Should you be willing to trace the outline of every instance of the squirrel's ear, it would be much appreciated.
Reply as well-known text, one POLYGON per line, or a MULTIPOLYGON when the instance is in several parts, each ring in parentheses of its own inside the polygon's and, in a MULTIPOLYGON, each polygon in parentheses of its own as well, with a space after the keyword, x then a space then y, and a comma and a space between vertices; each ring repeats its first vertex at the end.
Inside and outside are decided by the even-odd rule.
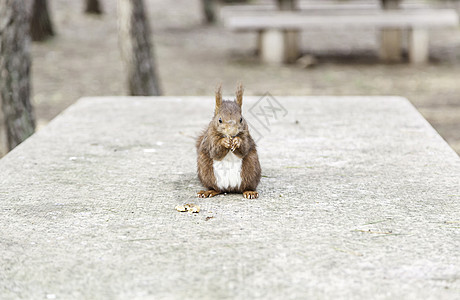
POLYGON ((243 97, 243 93, 244 89, 242 84, 240 82, 237 86, 236 95, 236 101, 239 106, 242 107, 243 97))
POLYGON ((215 96, 215 114, 216 116, 218 112, 222 103, 222 84, 220 84, 216 87, 215 96))

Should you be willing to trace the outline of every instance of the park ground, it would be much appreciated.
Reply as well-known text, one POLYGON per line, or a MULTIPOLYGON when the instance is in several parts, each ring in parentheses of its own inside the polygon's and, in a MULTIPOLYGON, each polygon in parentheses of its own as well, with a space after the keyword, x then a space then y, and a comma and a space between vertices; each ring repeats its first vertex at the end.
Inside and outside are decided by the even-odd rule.
MULTIPOLYGON (((302 51, 317 57, 317 64, 309 69, 297 64, 282 66, 269 66, 259 63, 254 55, 255 35, 250 33, 240 34, 230 32, 220 25, 211 26, 203 25, 199 0, 145 0, 152 28, 156 61, 164 95, 212 95, 216 84, 223 81, 225 94, 231 94, 238 80, 244 83, 247 95, 259 95, 269 92, 274 95, 400 95, 408 98, 422 114, 454 149, 460 154, 460 29, 431 31, 430 39, 430 64, 422 66, 412 66, 404 63, 387 65, 377 61, 377 33, 372 30, 348 31, 325 31, 305 32, 302 37, 302 51)), ((45 43, 32 43, 33 69, 33 96, 39 129, 44 126, 59 113, 81 97, 89 96, 127 95, 117 38, 116 1, 102 1, 104 12, 102 16, 83 15, 83 1, 49 0, 57 35, 45 43)))

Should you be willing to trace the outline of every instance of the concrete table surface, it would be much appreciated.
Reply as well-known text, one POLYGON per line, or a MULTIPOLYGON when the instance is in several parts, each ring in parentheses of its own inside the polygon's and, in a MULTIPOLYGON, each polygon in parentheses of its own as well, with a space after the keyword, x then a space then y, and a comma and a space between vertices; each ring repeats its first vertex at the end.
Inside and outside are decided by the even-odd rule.
POLYGON ((263 175, 259 189, 260 199, 248 200, 239 195, 226 195, 205 199, 194 198, 201 187, 196 176, 194 139, 210 120, 214 106, 212 97, 110 98, 86 98, 69 108, 43 129, 0 160, 0 299, 7 299, 255 299, 458 299, 460 295, 460 159, 404 97, 275 97, 266 96, 259 101, 257 97, 246 97, 244 105, 245 116, 252 125, 253 134, 257 140, 263 175), (198 214, 177 212, 175 205, 193 202, 202 208, 198 214))

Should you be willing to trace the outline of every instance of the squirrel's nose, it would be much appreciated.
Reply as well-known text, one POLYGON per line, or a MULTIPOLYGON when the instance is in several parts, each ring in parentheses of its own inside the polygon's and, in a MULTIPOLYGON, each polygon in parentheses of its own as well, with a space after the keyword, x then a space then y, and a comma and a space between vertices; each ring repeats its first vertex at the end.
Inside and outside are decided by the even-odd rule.
POLYGON ((232 136, 236 135, 238 131, 238 127, 237 126, 236 121, 232 120, 227 120, 225 126, 225 133, 230 136, 232 136))

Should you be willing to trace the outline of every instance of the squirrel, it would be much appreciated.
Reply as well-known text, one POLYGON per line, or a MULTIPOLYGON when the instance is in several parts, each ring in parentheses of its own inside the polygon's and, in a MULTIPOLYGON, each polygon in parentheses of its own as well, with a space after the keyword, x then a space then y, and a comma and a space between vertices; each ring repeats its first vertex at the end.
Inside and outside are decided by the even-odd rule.
POLYGON ((261 178, 261 169, 255 143, 249 132, 248 125, 242 114, 243 90, 243 86, 239 84, 236 91, 236 100, 222 100, 222 88, 220 84, 217 88, 215 95, 215 107, 214 116, 208 126, 198 138, 196 143, 197 151, 197 165, 198 177, 202 184, 207 190, 202 190, 196 194, 201 198, 212 197, 222 193, 242 193, 245 198, 250 199, 258 198, 259 195, 256 189, 261 178))

